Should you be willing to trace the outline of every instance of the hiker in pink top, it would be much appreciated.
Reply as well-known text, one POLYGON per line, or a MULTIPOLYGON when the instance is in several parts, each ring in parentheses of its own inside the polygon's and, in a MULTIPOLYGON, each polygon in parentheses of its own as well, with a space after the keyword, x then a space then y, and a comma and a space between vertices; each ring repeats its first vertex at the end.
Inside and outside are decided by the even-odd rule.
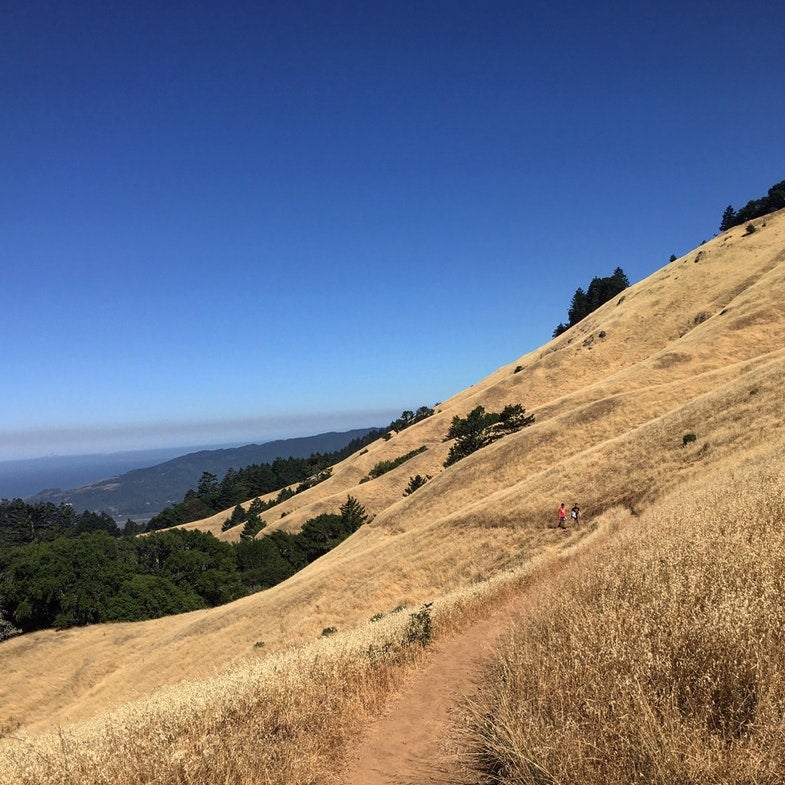
POLYGON ((559 523, 559 528, 566 528, 566 520, 567 514, 564 503, 561 503, 558 511, 559 523))

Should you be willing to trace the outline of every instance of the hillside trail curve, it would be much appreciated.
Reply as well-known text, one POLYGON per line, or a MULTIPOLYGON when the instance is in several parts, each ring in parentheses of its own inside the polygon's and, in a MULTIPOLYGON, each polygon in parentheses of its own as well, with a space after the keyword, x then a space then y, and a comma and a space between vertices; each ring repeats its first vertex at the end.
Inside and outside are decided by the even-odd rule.
POLYGON ((466 781, 455 753, 451 753, 448 748, 451 719, 462 697, 476 693, 483 668, 516 615, 520 614, 527 590, 525 590, 497 607, 487 616, 437 643, 432 654, 422 668, 411 674, 401 689, 389 702, 383 714, 370 725, 349 754, 341 780, 344 785, 457 785, 466 781))

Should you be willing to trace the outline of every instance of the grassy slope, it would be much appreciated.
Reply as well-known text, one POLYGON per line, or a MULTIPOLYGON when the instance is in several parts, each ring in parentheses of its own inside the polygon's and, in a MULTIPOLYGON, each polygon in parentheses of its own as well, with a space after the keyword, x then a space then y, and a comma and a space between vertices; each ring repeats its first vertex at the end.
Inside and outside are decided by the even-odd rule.
POLYGON ((493 782, 502 785, 567 782, 614 785, 644 782, 654 785, 721 783, 731 785, 785 782, 785 725, 782 721, 785 675, 783 647, 785 572, 785 471, 780 433, 755 455, 694 478, 632 520, 617 520, 573 559, 568 570, 541 585, 536 597, 529 594, 507 641, 498 647, 473 705, 465 706, 465 761, 475 773, 465 781, 486 782, 480 773, 494 773, 493 782))
MULTIPOLYGON (((282 585, 221 608, 137 624, 121 624, 25 636, 0 645, 0 728, 22 726, 32 730, 85 717, 180 679, 207 677, 218 668, 316 638, 325 626, 349 627, 403 603, 412 604, 489 576, 532 555, 575 542, 580 533, 565 535, 548 528, 559 502, 580 501, 587 521, 619 503, 641 513, 681 482, 740 461, 783 439, 782 421, 785 331, 785 212, 754 221, 760 230, 747 237, 739 226, 661 269, 541 349, 518 359, 438 406, 436 415, 336 466, 332 478, 266 514, 271 527, 295 530, 308 518, 323 511, 334 512, 350 492, 375 516, 373 521, 333 552, 282 585), (444 470, 442 464, 449 447, 442 440, 453 417, 481 404, 491 411, 518 401, 537 416, 536 424, 444 470), (391 459, 424 445, 429 450, 375 481, 358 484, 376 462, 391 459), (433 480, 409 498, 401 495, 410 475, 431 473, 433 480), (682 434, 693 431, 699 439, 683 448, 682 434)), ((193 525, 218 533, 227 513, 193 525)))

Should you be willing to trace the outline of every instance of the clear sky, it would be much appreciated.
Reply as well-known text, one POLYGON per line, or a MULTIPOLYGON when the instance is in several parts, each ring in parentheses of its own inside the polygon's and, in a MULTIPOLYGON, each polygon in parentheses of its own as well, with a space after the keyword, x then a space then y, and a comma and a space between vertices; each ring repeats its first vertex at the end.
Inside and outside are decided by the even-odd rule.
POLYGON ((785 177, 785 5, 781 2, 534 2, 280 1, 0 2, 0 459, 163 446, 258 441, 389 423, 400 411, 438 403, 550 339, 576 288, 621 266, 634 283, 714 235, 727 204, 739 207, 785 177))

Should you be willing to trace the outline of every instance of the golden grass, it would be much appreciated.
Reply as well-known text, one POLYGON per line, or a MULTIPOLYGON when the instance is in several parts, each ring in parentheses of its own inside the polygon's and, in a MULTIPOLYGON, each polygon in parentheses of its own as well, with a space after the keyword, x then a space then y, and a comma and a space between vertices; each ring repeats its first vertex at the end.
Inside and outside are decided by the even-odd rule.
POLYGON ((773 450, 753 464, 691 483, 627 524, 600 547, 586 551, 533 599, 487 676, 466 729, 469 757, 477 772, 498 785, 573 783, 612 785, 626 783, 785 783, 785 648, 785 604, 785 468, 773 450))
MULTIPOLYGON (((310 644, 228 670, 210 679, 188 682, 161 690, 146 700, 136 701, 90 721, 44 735, 11 734, 0 743, 0 782, 4 785, 142 785, 205 785, 209 783, 311 785, 340 782, 341 760, 347 746, 410 669, 428 654, 421 627, 414 619, 423 609, 417 607, 390 613, 348 632, 322 638, 310 644)), ((449 634, 510 596, 548 564, 545 559, 435 600, 427 611, 433 639, 449 634)))
MULTIPOLYGON (((267 692, 263 675, 244 693, 240 674, 265 673, 282 657, 307 658, 341 642, 314 642, 326 626, 363 636, 368 617, 404 604, 409 607, 478 586, 532 560, 573 552, 597 523, 632 510, 641 522, 654 515, 663 496, 755 460, 775 442, 782 454, 785 363, 785 210, 747 238, 740 229, 721 235, 642 281, 546 346, 511 363, 436 407, 435 415, 336 465, 331 478, 264 514, 270 528, 295 530, 316 513, 335 512, 351 493, 375 518, 339 547, 281 585, 223 607, 137 624, 117 624, 25 635, 0 644, 0 735, 64 729, 45 743, 69 749, 64 758, 46 752, 54 783, 88 747, 107 750, 114 743, 127 763, 105 782, 140 783, 151 748, 123 736, 145 735, 144 722, 170 727, 167 757, 193 768, 204 730, 181 736, 183 729, 224 727, 223 738, 238 735, 236 757, 251 743, 242 719, 230 720, 233 691, 249 695, 236 717, 265 716, 252 694, 256 691, 269 707, 284 696, 267 692), (500 441, 445 470, 442 465, 449 446, 442 441, 452 418, 480 405, 498 412, 506 403, 521 403, 538 418, 533 426, 500 441), (548 528, 558 503, 578 500, 585 514, 583 527, 565 533, 548 528), (114 740, 101 742, 105 712, 144 695, 159 709, 133 708, 135 719, 110 720, 114 740), (375 480, 359 483, 377 462, 392 459, 425 445, 429 449, 375 480), (434 477, 413 495, 402 497, 409 477, 417 473, 434 477), (208 706, 195 696, 206 692, 214 697, 202 717, 188 706, 208 706), (685 448, 681 436, 693 431, 697 440, 685 448), (241 681, 230 688, 229 673, 237 674, 241 681), (304 646, 302 655, 289 652, 292 646, 304 646)), ((326 754, 312 737, 322 736, 313 706, 331 707, 322 690, 328 679, 317 666, 296 670, 309 697, 285 712, 296 728, 288 732, 305 757, 324 763, 346 737, 340 707, 325 722, 338 728, 326 754)), ((365 716, 359 706, 372 711, 396 677, 371 672, 353 687, 349 664, 334 664, 331 672, 347 683, 333 687, 352 715, 365 716)), ((231 540, 238 532, 219 532, 231 510, 192 525, 231 540)), ((242 782, 245 775, 225 764, 203 782, 242 782)), ((31 737, 30 746, 5 745, 26 766, 40 750, 31 737)), ((306 782, 308 774, 292 770, 258 782, 306 782)))

